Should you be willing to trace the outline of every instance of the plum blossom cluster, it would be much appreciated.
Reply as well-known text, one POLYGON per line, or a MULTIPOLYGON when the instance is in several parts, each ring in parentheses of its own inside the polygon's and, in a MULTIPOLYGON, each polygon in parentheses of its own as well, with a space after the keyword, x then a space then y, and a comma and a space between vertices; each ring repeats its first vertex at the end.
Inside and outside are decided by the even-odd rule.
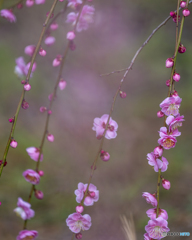
MULTIPOLYGON (((171 186, 170 182, 162 177, 161 173, 166 171, 168 167, 168 163, 167 159, 163 156, 163 151, 168 150, 176 146, 177 138, 182 133, 177 128, 181 127, 184 120, 184 116, 180 114, 180 108, 182 100, 175 89, 175 83, 180 81, 180 74, 176 72, 175 67, 175 57, 171 57, 166 60, 165 64, 166 68, 172 68, 171 78, 165 82, 169 88, 169 92, 168 97, 161 102, 159 106, 160 106, 161 110, 157 112, 157 116, 160 118, 164 117, 164 126, 160 128, 159 134, 158 145, 152 152, 147 154, 148 164, 153 167, 154 171, 159 173, 159 177, 158 184, 160 184, 159 180, 161 179, 162 185, 164 189, 169 190, 171 186)), ((169 231, 168 224, 168 216, 167 212, 163 209, 159 208, 159 204, 157 198, 159 193, 157 191, 153 194, 147 193, 149 192, 144 192, 142 196, 146 199, 147 203, 151 204, 154 208, 147 211, 147 215, 150 219, 147 226, 145 228, 146 232, 144 235, 145 240, 157 239, 161 239, 166 236, 162 233, 169 231)), ((190 14, 190 13, 186 6, 186 2, 182 1, 180 3, 180 7, 184 8, 183 13, 184 18, 190 14)), ((180 16, 177 16, 177 12, 171 12, 170 15, 173 19, 174 23, 180 20, 180 16)), ((187 50, 181 43, 178 46, 178 52, 183 53, 187 50)))
POLYGON ((96 202, 99 200, 99 191, 98 191, 96 186, 90 183, 91 184, 84 184, 80 182, 79 184, 78 182, 78 189, 75 190, 76 200, 79 205, 76 206, 76 212, 72 214, 70 214, 66 220, 66 223, 69 228, 72 232, 76 234, 77 235, 75 235, 77 239, 81 239, 82 238, 82 234, 81 231, 88 230, 91 226, 91 217, 87 214, 82 215, 81 213, 85 210, 84 209, 83 205, 87 206, 91 206, 96 202))

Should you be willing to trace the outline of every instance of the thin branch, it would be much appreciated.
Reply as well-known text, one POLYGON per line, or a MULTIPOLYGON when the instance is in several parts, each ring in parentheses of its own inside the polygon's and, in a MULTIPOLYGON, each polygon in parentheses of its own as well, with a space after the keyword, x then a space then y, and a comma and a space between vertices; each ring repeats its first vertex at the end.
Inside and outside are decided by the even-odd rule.
MULTIPOLYGON (((124 81, 124 79, 127 75, 130 69, 132 69, 132 65, 133 66, 135 61, 137 57, 141 51, 148 43, 154 34, 163 26, 171 19, 171 16, 167 17, 157 28, 155 28, 146 40, 142 45, 137 51, 132 59, 130 64, 128 68, 123 69, 114 71, 109 73, 99 75, 102 77, 103 76, 108 76, 115 73, 119 73, 125 71, 126 71, 123 78, 124 81)), ((191 4, 192 2, 192 0, 188 2, 190 3, 188 4, 191 4)), ((181 9, 180 7, 179 9, 181 9)))

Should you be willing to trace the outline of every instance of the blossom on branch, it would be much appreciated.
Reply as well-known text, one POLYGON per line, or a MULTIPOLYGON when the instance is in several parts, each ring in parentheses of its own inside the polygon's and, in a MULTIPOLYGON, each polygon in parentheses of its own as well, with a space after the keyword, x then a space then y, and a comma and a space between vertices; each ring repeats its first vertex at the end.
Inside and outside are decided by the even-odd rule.
MULTIPOLYGON (((31 159, 35 161, 38 161, 39 156, 40 152, 39 148, 34 147, 30 147, 26 149, 27 152, 31 159)), ((40 161, 44 160, 43 159, 43 154, 41 154, 40 161)))
POLYGON ((38 235, 38 232, 34 230, 23 230, 21 231, 20 231, 18 236, 17 236, 16 240, 27 240, 25 239, 35 240, 38 235))
POLYGON ((177 97, 168 97, 160 104, 160 108, 162 108, 161 112, 162 111, 166 116, 172 115, 177 116, 179 114, 179 110, 180 104, 182 100, 179 96, 175 96, 177 97))
POLYGON ((2 9, 0 12, 0 15, 4 18, 8 20, 10 22, 16 22, 16 18, 14 14, 13 14, 11 10, 6 9, 2 9))
POLYGON ((32 209, 29 208, 31 208, 31 204, 29 204, 29 203, 22 200, 22 198, 18 198, 17 207, 18 205, 18 207, 14 209, 14 212, 24 220, 30 219, 30 218, 34 217, 35 213, 32 209))
POLYGON ((158 139, 158 143, 165 149, 167 149, 174 148, 176 143, 177 142, 176 137, 181 135, 181 133, 177 130, 179 129, 176 129, 172 132, 169 133, 166 127, 161 127, 159 132, 160 138, 158 139))
POLYGON ((147 200, 145 201, 155 207, 157 206, 157 199, 151 194, 147 192, 143 192, 142 197, 143 197, 147 200))
MULTIPOLYGON (((95 118, 94 121, 93 125, 92 130, 96 131, 96 136, 99 140, 101 138, 105 130, 109 115, 108 114, 104 114, 101 118, 95 118)), ((116 138, 117 134, 116 132, 118 128, 118 124, 110 117, 109 122, 106 133, 105 134, 105 138, 110 139, 116 138)))
POLYGON ((24 176, 26 181, 30 182, 31 184, 35 184, 33 185, 39 184, 40 180, 40 175, 35 171, 31 169, 29 169, 23 172, 23 176, 24 176))
POLYGON ((89 228, 90 228, 92 224, 91 223, 91 217, 87 214, 82 215, 79 213, 72 213, 74 214, 70 214, 66 220, 66 223, 70 230, 75 233, 79 233, 82 230, 89 230, 89 228))

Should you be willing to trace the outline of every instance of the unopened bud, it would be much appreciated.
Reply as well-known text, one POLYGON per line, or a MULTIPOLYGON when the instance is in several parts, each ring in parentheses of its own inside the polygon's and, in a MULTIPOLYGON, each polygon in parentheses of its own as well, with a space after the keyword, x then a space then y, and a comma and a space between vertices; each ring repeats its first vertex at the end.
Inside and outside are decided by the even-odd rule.
POLYGON ((126 98, 126 93, 122 91, 119 92, 121 98, 126 98))
POLYGON ((29 108, 29 103, 27 102, 23 99, 21 107, 26 110, 27 109, 29 108))
POLYGON ((39 173, 38 174, 42 177, 44 174, 45 173, 41 170, 37 172, 39 173))
POLYGON ((46 56, 46 51, 42 48, 40 48, 39 53, 39 55, 44 56, 46 56))
POLYGON ((173 97, 177 97, 178 95, 178 93, 175 89, 174 92, 170 95, 173 97))
POLYGON ((74 236, 78 239, 82 239, 82 233, 80 232, 78 233, 74 236))
POLYGON ((35 197, 40 200, 42 200, 44 196, 43 192, 39 190, 35 190, 35 197))
POLYGON ((180 7, 183 8, 185 8, 187 3, 185 1, 181 1, 180 3, 180 7))
POLYGON ((74 43, 72 39, 69 43, 69 46, 70 50, 74 51, 76 49, 76 45, 74 43))
POLYGON ((180 74, 176 73, 174 73, 173 78, 177 83, 180 79, 180 74))
POLYGON ((169 88, 170 84, 170 79, 169 79, 166 81, 166 84, 169 88))
POLYGON ((48 110, 48 114, 51 115, 52 113, 52 111, 50 110, 48 110))
POLYGON ((153 154, 157 157, 161 157, 163 153, 163 149, 161 145, 160 145, 156 147, 153 152, 155 153, 153 154))
POLYGON ((168 58, 166 61, 166 68, 170 68, 174 65, 174 61, 173 58, 168 58))
POLYGON ((18 144, 14 139, 12 141, 11 139, 10 145, 12 148, 16 148, 18 144))
POLYGON ((59 83, 59 86, 60 90, 64 90, 67 84, 66 81, 65 82, 62 78, 59 83))
POLYGON ((160 118, 161 118, 165 115, 164 114, 162 111, 158 111, 157 113, 157 117, 160 118))
POLYGON ((186 17, 190 15, 190 10, 188 9, 184 9, 182 13, 184 14, 182 15, 186 17))
POLYGON ((162 179, 162 184, 163 188, 166 188, 164 189, 169 190, 171 186, 171 185, 169 181, 163 178, 162 179))
POLYGON ((31 89, 31 85, 28 83, 24 85, 24 89, 25 91, 29 91, 31 89))
POLYGON ((47 136, 47 140, 51 142, 55 141, 54 140, 54 136, 52 134, 48 134, 47 136))
POLYGON ((181 53, 185 53, 186 51, 186 46, 185 48, 183 44, 180 44, 179 49, 178 47, 178 52, 181 53))
POLYGON ((9 118, 9 122, 12 123, 14 122, 14 118, 9 118))
POLYGON ((39 110, 41 111, 39 112, 43 112, 42 113, 46 111, 48 109, 46 107, 42 106, 41 106, 39 110))
POLYGON ((84 207, 81 205, 77 206, 76 207, 76 212, 78 213, 82 213, 84 211, 84 207))
POLYGON ((103 150, 101 150, 100 157, 103 161, 107 161, 111 158, 110 157, 109 153, 103 150))
MULTIPOLYGON (((3 160, 0 160, 0 167, 3 162, 3 160)), ((7 164, 7 161, 4 162, 4 168, 7 164)))

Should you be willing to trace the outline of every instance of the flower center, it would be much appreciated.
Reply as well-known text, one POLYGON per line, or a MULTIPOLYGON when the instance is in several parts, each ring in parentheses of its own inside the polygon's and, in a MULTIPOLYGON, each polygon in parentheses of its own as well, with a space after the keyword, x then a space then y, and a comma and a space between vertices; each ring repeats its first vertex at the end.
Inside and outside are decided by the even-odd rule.
POLYGON ((36 181, 36 178, 33 176, 29 176, 31 175, 27 174, 26 177, 29 181, 36 181))
POLYGON ((83 225, 81 220, 78 220, 78 222, 77 220, 75 224, 78 229, 80 228, 81 229, 83 225))
POLYGON ((163 143, 163 147, 170 148, 174 146, 174 143, 171 139, 167 138, 163 143))
POLYGON ((170 105, 167 110, 167 114, 169 115, 173 114, 173 115, 178 112, 178 110, 179 106, 174 104, 170 104, 170 105))
MULTIPOLYGON (((107 129, 111 131, 114 131, 114 126, 108 124, 108 128, 107 129)), ((102 126, 105 130, 106 126, 105 122, 103 122, 102 126)))
POLYGON ((31 240, 35 238, 32 236, 25 236, 27 237, 23 238, 23 240, 31 240))
POLYGON ((176 123, 171 126, 172 130, 178 129, 177 128, 182 126, 182 123, 180 122, 178 122, 176 123))

